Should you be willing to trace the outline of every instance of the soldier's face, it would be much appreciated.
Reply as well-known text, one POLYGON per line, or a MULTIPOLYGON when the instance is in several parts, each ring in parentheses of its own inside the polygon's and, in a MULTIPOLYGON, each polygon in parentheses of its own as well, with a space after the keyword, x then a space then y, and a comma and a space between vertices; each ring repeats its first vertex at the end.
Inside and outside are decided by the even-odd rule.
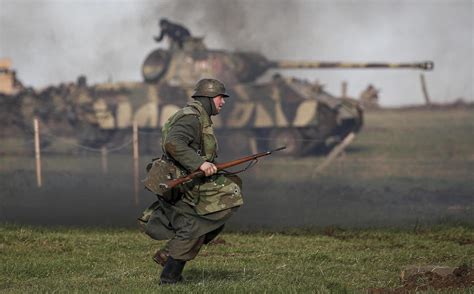
POLYGON ((225 103, 225 101, 224 96, 220 95, 213 98, 213 102, 216 108, 218 113, 220 112, 225 103))

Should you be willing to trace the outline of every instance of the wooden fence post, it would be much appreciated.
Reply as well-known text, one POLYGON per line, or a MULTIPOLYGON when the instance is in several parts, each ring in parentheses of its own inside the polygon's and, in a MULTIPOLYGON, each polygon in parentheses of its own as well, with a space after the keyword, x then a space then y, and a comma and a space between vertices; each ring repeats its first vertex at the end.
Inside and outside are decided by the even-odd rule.
POLYGON ((428 92, 424 75, 422 74, 420 74, 420 78, 422 90, 425 100, 425 102, 427 106, 431 105, 431 100, 429 95, 428 92))
POLYGON ((138 168, 139 158, 138 145, 139 147, 138 136, 138 126, 136 120, 134 120, 133 123, 133 162, 134 184, 134 195, 135 205, 139 205, 139 199, 138 195, 139 189, 139 172, 138 168))
POLYGON ((327 155, 322 163, 313 170, 312 177, 313 179, 319 174, 342 152, 343 152, 346 147, 353 141, 355 137, 355 134, 356 133, 352 132, 346 136, 343 140, 343 141, 333 148, 331 152, 327 155))
POLYGON ((41 163, 41 156, 40 145, 39 126, 39 122, 37 117, 35 117, 33 121, 34 129, 35 154, 36 170, 37 187, 42 187, 42 182, 41 163))

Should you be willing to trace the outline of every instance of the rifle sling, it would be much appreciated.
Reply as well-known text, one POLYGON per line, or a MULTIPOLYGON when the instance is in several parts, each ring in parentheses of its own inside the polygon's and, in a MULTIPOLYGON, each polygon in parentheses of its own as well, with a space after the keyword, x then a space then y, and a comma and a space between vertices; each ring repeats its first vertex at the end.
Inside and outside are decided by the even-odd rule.
MULTIPOLYGON (((221 170, 222 174, 233 175, 235 175, 243 172, 246 171, 254 166, 258 163, 258 158, 256 158, 250 161, 249 162, 245 168, 234 172, 231 172, 223 169, 221 170)), ((219 172, 218 173, 219 175, 219 172)))

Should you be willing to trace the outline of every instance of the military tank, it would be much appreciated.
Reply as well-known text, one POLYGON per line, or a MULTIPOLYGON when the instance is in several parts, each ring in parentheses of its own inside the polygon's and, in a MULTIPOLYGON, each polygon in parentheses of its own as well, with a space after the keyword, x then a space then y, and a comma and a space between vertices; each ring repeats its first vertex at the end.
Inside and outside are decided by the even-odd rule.
MULTIPOLYGON (((207 49, 202 38, 189 38, 182 48, 153 50, 145 59, 142 66, 143 82, 108 83, 88 85, 84 78, 78 79, 77 83, 50 87, 32 95, 23 95, 22 110, 24 118, 33 115, 40 116, 47 127, 54 132, 56 126, 61 125, 63 135, 67 135, 68 129, 83 145, 98 148, 105 145, 115 146, 129 139, 132 122, 136 120, 141 132, 159 135, 161 127, 172 114, 186 104, 197 81, 202 78, 217 78, 225 83, 232 98, 228 99, 221 115, 213 118, 217 133, 227 149, 241 155, 246 152, 286 145, 285 155, 302 155, 329 149, 351 132, 358 132, 363 124, 363 110, 359 101, 345 97, 338 97, 327 92, 321 84, 291 77, 285 77, 277 73, 267 82, 256 82, 269 69, 369 68, 407 68, 427 70, 433 69, 433 62, 407 63, 359 63, 272 61, 257 53, 245 52, 231 52, 207 49)), ((145 146, 157 146, 147 151, 155 153, 160 151, 158 138, 154 137, 150 142, 145 142, 145 146)))
MULTIPOLYGON (((189 96, 195 83, 201 78, 214 77, 223 81, 229 89, 231 96, 217 124, 218 129, 228 138, 228 148, 248 149, 248 145, 264 148, 287 145, 286 155, 303 155, 319 149, 327 149, 345 137, 348 133, 360 131, 363 123, 363 110, 359 101, 344 97, 337 97, 325 91, 322 85, 291 77, 286 78, 276 73, 270 81, 262 83, 255 82, 269 70, 338 68, 353 69, 367 68, 376 69, 384 68, 391 69, 411 69, 432 70, 434 65, 429 61, 414 63, 364 63, 275 61, 269 60, 259 53, 245 52, 231 52, 207 49, 201 38, 189 38, 181 49, 168 50, 160 49, 154 50, 146 57, 142 67, 142 74, 145 82, 150 84, 165 85, 185 89, 189 96)), ((165 94, 159 96, 165 99, 165 94)))

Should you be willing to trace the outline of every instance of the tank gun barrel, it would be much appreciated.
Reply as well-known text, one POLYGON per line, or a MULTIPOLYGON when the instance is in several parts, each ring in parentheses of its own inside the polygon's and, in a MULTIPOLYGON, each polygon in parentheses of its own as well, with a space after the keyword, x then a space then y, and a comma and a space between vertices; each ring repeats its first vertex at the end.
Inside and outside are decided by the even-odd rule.
POLYGON ((394 69, 399 68, 407 68, 427 70, 434 70, 434 63, 431 61, 418 62, 410 63, 392 63, 372 62, 368 63, 346 62, 319 62, 297 61, 274 61, 270 63, 270 68, 289 69, 306 69, 325 68, 329 69, 332 68, 336 69, 338 68, 349 69, 380 68, 390 68, 394 69))

